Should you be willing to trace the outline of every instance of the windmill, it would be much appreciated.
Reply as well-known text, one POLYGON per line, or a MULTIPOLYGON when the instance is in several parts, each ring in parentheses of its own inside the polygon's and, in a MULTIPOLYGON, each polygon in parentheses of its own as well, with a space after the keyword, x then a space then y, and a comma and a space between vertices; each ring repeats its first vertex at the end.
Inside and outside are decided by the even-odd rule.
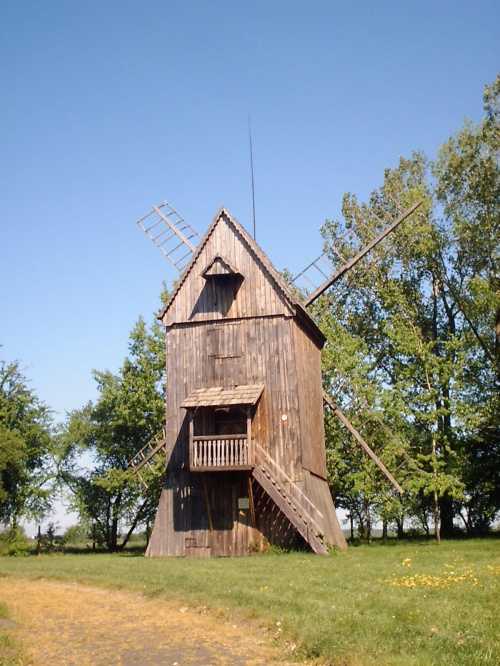
POLYGON ((382 241, 421 205, 419 200, 392 220, 375 213, 380 227, 368 243, 361 243, 359 229, 350 230, 351 258, 347 259, 338 249, 336 265, 328 255, 321 255, 294 279, 294 287, 289 286, 251 236, 224 207, 219 210, 203 238, 165 201, 136 222, 181 274, 159 317, 166 330, 167 405, 165 427, 129 461, 133 470, 146 485, 148 471, 159 455, 164 456, 164 485, 146 555, 204 557, 215 555, 246 555, 263 539, 277 545, 291 545, 304 540, 315 553, 328 554, 328 546, 346 547, 326 479, 323 410, 325 404, 399 493, 404 491, 393 476, 403 465, 414 465, 402 446, 349 382, 345 382, 344 391, 359 417, 352 421, 321 386, 321 352, 326 340, 307 308, 326 295, 373 251, 382 241), (390 452, 388 458, 397 468, 391 472, 380 457, 383 451, 390 452), (372 433, 377 432, 378 453, 369 446, 372 433))

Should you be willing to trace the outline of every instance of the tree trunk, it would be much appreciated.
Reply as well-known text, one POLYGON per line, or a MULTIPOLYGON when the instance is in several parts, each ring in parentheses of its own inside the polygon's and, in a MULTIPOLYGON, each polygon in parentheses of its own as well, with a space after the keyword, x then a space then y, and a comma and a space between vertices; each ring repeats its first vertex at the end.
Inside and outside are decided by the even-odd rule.
POLYGON ((115 501, 113 504, 112 513, 111 536, 111 546, 110 550, 113 552, 117 551, 118 544, 119 508, 121 504, 121 500, 122 496, 121 492, 118 493, 115 501))
POLYGON ((435 535, 438 546, 441 541, 440 533, 439 516, 439 509, 438 496, 437 491, 434 491, 434 519, 435 535))
POLYGON ((500 383, 500 309, 499 307, 496 313, 495 330, 494 356, 495 369, 494 368, 497 379, 500 383))
POLYGON ((449 496, 445 496, 440 499, 440 510, 441 524, 440 533, 442 538, 451 539, 454 535, 454 531, 453 522, 454 514, 452 500, 449 496))
POLYGON ((146 499, 139 508, 137 512, 134 520, 123 540, 120 546, 119 545, 119 550, 123 550, 130 538, 134 530, 139 522, 142 518, 142 510, 146 507, 148 500, 146 499))
POLYGON ((369 507, 369 503, 365 500, 365 507, 364 505, 365 510, 366 530, 366 540, 368 544, 371 544, 371 519, 369 507))

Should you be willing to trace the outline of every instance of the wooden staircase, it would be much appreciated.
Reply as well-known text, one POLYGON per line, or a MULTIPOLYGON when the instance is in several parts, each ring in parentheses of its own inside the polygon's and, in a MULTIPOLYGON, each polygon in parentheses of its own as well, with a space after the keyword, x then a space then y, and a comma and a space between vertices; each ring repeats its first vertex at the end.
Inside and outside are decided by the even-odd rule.
POLYGON ((145 488, 148 489, 148 484, 140 474, 140 470, 146 465, 151 468, 153 468, 152 460, 159 452, 166 449, 166 429, 165 425, 154 437, 150 439, 144 447, 129 461, 129 465, 132 469, 132 471, 139 479, 145 488))
POLYGON ((255 465, 252 471, 252 475, 284 514, 299 533, 310 546, 315 553, 325 555, 329 554, 319 526, 317 520, 321 520, 323 516, 302 491, 285 473, 261 446, 255 442, 255 465))

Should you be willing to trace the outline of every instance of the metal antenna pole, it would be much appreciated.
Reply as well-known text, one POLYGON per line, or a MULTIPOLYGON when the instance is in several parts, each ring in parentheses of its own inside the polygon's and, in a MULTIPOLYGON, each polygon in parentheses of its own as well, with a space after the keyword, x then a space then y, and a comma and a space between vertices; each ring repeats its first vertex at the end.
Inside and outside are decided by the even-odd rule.
POLYGON ((250 116, 248 113, 248 119, 249 141, 250 155, 251 175, 252 195, 253 217, 253 237, 256 241, 256 230, 255 207, 254 184, 253 156, 252 147, 251 129, 250 122, 250 116))

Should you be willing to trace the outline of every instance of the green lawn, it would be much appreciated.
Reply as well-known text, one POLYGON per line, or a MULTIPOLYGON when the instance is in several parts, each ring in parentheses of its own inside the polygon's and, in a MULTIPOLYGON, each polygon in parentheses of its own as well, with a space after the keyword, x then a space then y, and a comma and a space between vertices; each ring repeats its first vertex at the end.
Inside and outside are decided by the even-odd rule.
POLYGON ((241 613, 282 629, 282 635, 300 645, 300 656, 329 658, 332 663, 398 665, 447 665, 500 664, 500 540, 491 539, 434 544, 413 542, 355 547, 323 557, 305 553, 202 560, 170 559, 147 559, 124 554, 48 555, 0 559, 0 574, 77 580, 94 584, 138 588, 147 594, 160 595, 210 607, 219 612, 241 613))

